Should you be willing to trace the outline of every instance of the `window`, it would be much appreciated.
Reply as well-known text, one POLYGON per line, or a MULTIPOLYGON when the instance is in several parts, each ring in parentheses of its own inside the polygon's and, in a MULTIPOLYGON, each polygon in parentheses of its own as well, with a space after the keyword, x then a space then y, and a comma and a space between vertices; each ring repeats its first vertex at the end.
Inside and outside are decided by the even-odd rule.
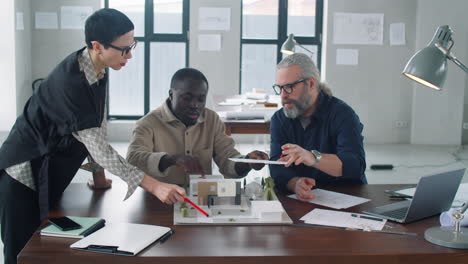
POLYGON ((321 41, 323 9, 323 0, 242 0, 242 28, 241 51, 241 82, 240 93, 250 92, 253 88, 264 90, 269 94, 273 93, 271 86, 275 79, 276 65, 284 56, 280 51, 281 46, 289 34, 294 34, 296 41, 312 53, 296 46, 296 52, 301 52, 310 55, 318 67, 320 67, 321 53, 321 41))
POLYGON ((133 52, 133 57, 124 69, 119 71, 109 70, 109 86, 108 115, 109 119, 137 119, 162 104, 167 97, 171 78, 175 71, 188 65, 188 46, 189 0, 105 0, 105 6, 117 9, 124 13, 131 19, 135 26, 135 38, 138 42, 138 46, 133 52))

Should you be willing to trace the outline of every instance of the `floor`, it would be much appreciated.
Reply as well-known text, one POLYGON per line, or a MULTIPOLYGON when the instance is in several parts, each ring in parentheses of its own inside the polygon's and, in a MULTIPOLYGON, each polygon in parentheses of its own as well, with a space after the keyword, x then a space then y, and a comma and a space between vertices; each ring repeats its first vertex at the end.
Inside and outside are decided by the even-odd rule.
MULTIPOLYGON (((454 169, 468 167, 468 146, 461 146, 459 147, 449 146, 415 145, 403 144, 374 144, 365 146, 367 167, 366 172, 366 176, 369 184, 417 183, 420 177, 423 176, 454 169), (395 167, 391 170, 371 170, 370 166, 374 164, 391 164, 395 167)), ((260 143, 254 144, 239 144, 235 147, 244 155, 251 151, 256 149, 268 152, 268 145, 260 143)), ((255 180, 260 181, 261 177, 266 177, 270 174, 266 165, 262 170, 258 171, 252 170, 247 177, 248 182, 255 180)), ((122 156, 126 156, 127 143, 117 142, 111 144, 122 156)), ((73 182, 86 182, 90 175, 85 171, 80 170, 73 182)), ((214 163, 213 174, 217 173, 217 169, 214 163)), ((464 177, 463 182, 468 182, 468 177, 464 177)))
MULTIPOLYGON (((454 169, 468 167, 468 147, 464 146, 455 147, 453 146, 435 146, 400 144, 369 144, 365 145, 367 166, 366 175, 369 184, 417 183, 420 177, 423 176, 454 169), (391 170, 370 170, 371 164, 392 164, 395 168, 391 170)), ((257 140, 252 144, 239 144, 236 146, 239 151, 244 154, 256 149, 268 152, 268 145, 257 140)), ((251 171, 247 177, 248 182, 255 180, 260 181, 261 177, 266 177, 269 175, 268 168, 266 167, 259 171, 251 171)), ((127 147, 129 143, 115 142, 111 144, 121 155, 125 157, 127 147)), ((90 178, 90 174, 86 171, 80 170, 72 182, 85 182, 90 178)), ((3 263, 3 245, 0 241, 0 263, 3 263)), ((117 177, 107 173, 113 180, 118 181, 117 177)), ((468 182, 468 177, 464 176, 463 182, 468 182)), ((217 168, 213 168, 213 174, 216 174, 217 168)))

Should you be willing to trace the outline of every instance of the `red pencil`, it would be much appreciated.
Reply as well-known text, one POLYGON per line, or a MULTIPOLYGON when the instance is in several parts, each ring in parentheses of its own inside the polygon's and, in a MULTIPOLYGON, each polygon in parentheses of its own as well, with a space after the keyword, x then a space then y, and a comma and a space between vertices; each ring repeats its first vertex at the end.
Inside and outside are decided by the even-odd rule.
POLYGON ((199 207, 186 197, 184 197, 184 200, 190 204, 196 209, 207 217, 209 217, 209 214, 207 213, 199 207))

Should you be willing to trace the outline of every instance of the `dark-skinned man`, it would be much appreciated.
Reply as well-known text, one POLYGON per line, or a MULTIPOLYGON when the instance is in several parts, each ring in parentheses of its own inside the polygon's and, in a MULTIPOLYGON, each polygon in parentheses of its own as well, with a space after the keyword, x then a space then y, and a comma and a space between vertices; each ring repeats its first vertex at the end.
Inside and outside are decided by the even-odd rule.
MULTIPOLYGON (((184 68, 179 70, 173 75, 169 92, 169 98, 158 108, 149 113, 137 122, 127 154, 127 160, 153 177, 163 182, 181 185, 187 184, 189 174, 211 174, 213 158, 220 169, 220 173, 229 178, 237 178, 245 176, 252 168, 258 170, 263 168, 263 164, 236 163, 228 159, 243 157, 234 147, 234 140, 225 134, 225 126, 216 113, 205 107, 208 90, 208 81, 202 72, 192 68, 184 68)), ((260 151, 252 151, 245 157, 252 159, 268 159, 268 155, 260 151)))

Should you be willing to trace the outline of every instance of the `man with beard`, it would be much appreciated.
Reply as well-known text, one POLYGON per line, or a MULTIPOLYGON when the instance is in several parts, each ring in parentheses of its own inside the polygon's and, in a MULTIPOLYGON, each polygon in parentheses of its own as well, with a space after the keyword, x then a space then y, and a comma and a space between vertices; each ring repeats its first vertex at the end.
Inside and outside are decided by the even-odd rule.
MULTIPOLYGON (((213 158, 223 175, 236 178, 246 176, 252 167, 257 170, 263 168, 263 164, 236 163, 228 159, 241 157, 240 153, 234 148, 234 140, 225 134, 225 125, 214 111, 205 108, 208 86, 208 81, 202 72, 192 68, 184 68, 179 70, 173 75, 169 92, 169 97, 163 105, 149 113, 137 122, 127 154, 127 160, 134 165, 153 177, 163 182, 181 185, 187 185, 187 174, 211 174, 213 158)), ((268 159, 268 155, 260 151, 252 151, 245 157, 252 159, 268 159)))
POLYGON ((275 113, 271 120, 271 160, 287 161, 286 166, 270 165, 270 172, 278 188, 294 192, 300 200, 308 200, 315 197, 309 191, 317 184, 321 185, 336 184, 367 184, 364 172, 366 167, 362 132, 363 126, 354 110, 340 99, 332 96, 331 91, 324 83, 320 82, 320 74, 312 60, 305 54, 296 53, 285 58, 277 66, 276 84, 272 86, 276 93, 281 96, 283 108, 275 113))

